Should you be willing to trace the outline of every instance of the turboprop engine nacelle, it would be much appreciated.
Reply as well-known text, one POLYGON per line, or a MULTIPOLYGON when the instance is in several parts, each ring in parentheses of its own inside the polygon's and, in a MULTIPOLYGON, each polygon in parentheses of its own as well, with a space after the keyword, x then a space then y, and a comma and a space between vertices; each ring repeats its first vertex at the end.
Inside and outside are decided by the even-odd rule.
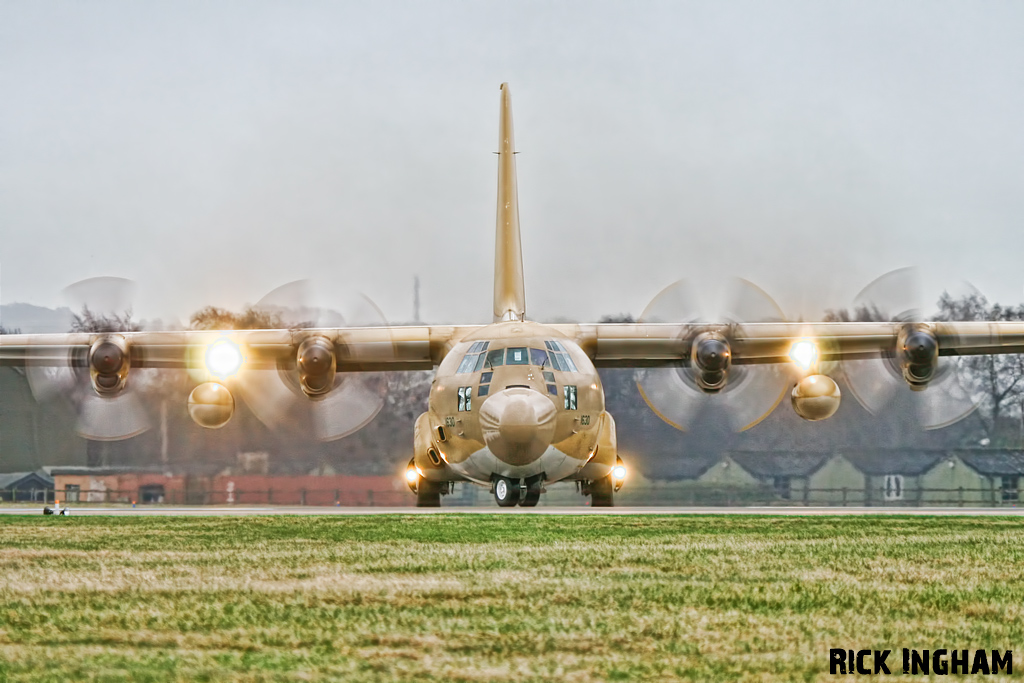
POLYGON ((723 337, 710 333, 703 333, 695 338, 691 348, 691 367, 696 370, 695 380, 699 388, 706 393, 717 393, 725 386, 728 372, 731 362, 731 349, 727 340, 723 337))
POLYGON ((837 383, 829 377, 824 375, 811 375, 802 379, 793 389, 791 395, 791 402, 794 410, 802 419, 810 421, 817 421, 826 419, 835 414, 840 404, 841 394, 837 383))
POLYGON ((912 390, 920 391, 925 389, 934 376, 939 357, 939 345, 937 339, 930 330, 920 327, 912 327, 901 331, 897 340, 897 356, 903 377, 912 390))
POLYGON ((299 373, 299 381, 303 392, 310 398, 314 398, 326 395, 334 386, 336 374, 336 357, 334 345, 331 341, 324 337, 312 337, 303 341, 299 346, 297 353, 297 365, 299 373))
POLYGON ((130 365, 130 357, 128 343, 124 337, 117 335, 108 335, 98 339, 90 346, 88 359, 91 383, 97 394, 105 397, 114 396, 124 389, 127 382, 130 365))

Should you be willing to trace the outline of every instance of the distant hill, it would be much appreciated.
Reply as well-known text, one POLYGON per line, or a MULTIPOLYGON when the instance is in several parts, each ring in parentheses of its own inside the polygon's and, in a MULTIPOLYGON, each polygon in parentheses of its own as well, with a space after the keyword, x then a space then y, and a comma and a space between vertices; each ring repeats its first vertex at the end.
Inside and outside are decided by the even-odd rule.
POLYGON ((43 307, 22 303, 0 305, 0 325, 10 330, 18 329, 23 333, 59 333, 68 332, 71 326, 72 312, 68 307, 62 307, 55 310, 43 307))

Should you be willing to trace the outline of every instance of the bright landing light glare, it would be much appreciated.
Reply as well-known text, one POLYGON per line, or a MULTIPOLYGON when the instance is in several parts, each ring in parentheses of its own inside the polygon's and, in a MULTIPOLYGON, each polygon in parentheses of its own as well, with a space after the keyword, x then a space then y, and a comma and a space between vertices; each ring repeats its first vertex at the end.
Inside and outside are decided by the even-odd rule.
POLYGON ((237 344, 227 339, 222 339, 213 343, 207 350, 205 358, 207 368, 211 374, 223 378, 234 375, 240 369, 243 360, 241 351, 237 344))
POLYGON ((410 468, 406 470, 406 478, 410 483, 414 483, 419 477, 418 473, 414 468, 410 468))
POLYGON ((794 363, 805 370, 810 370, 817 362, 819 353, 816 344, 810 340, 801 340, 794 343, 790 351, 789 356, 794 363))
POLYGON ((613 478, 617 480, 623 480, 626 475, 626 468, 622 465, 618 465, 612 468, 612 472, 613 478))

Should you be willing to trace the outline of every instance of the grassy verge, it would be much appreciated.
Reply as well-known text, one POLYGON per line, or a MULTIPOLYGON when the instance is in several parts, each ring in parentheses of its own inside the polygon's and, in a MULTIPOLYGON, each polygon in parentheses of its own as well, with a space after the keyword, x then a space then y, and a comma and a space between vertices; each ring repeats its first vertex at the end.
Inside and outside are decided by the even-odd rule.
MULTIPOLYGON (((1020 519, 1002 518, 579 517, 443 515, 439 516, 190 518, 0 518, 0 681, 133 680, 360 680, 371 681, 814 680, 827 677, 828 648, 1014 648, 1024 644, 1024 530, 1020 519)), ((895 675, 899 669, 898 651, 888 660, 895 675)))

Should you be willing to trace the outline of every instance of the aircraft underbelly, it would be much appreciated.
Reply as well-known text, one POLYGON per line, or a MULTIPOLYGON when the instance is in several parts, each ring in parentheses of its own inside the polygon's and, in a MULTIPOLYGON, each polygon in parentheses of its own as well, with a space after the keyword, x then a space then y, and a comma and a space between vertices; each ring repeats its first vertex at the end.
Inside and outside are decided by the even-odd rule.
POLYGON ((517 466, 506 463, 499 459, 487 448, 480 449, 460 463, 449 463, 450 468, 469 479, 482 483, 489 483, 494 474, 514 479, 523 479, 544 473, 547 481, 552 482, 567 478, 575 474, 584 463, 567 455, 553 446, 549 446, 543 454, 530 464, 517 466))

